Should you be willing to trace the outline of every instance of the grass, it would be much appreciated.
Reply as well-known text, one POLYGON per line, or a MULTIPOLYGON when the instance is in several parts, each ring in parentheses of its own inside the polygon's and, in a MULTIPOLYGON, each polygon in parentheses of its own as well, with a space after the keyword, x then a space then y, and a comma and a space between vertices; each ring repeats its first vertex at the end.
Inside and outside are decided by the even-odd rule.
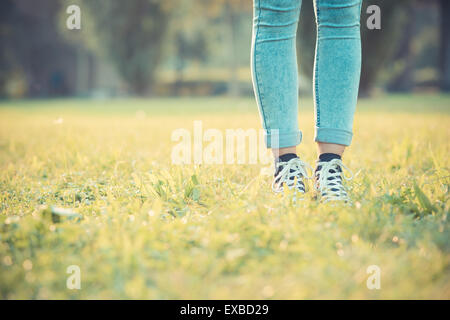
MULTIPOLYGON (((270 193, 271 176, 264 174, 263 165, 172 165, 170 156, 172 148, 171 133, 178 128, 192 129, 194 120, 203 120, 204 128, 260 128, 259 120, 253 99, 174 99, 91 101, 84 100, 18 101, 0 102, 0 299, 90 299, 94 298, 179 299, 314 299, 319 298, 366 299, 450 299, 449 167, 449 144, 450 96, 418 95, 414 96, 390 96, 360 101, 356 118, 354 142, 345 155, 345 162, 353 170, 362 172, 350 183, 354 207, 324 206, 309 198, 297 207, 270 193), (81 290, 70 290, 66 287, 67 267, 77 264, 81 271, 81 290), (381 271, 381 290, 369 290, 366 285, 369 265, 378 265, 381 271), (78 214, 83 218, 56 218, 65 213, 59 207, 78 214)), ((313 114, 310 100, 301 103, 300 123, 305 138, 299 149, 303 159, 313 164, 316 158, 313 136, 313 114)))

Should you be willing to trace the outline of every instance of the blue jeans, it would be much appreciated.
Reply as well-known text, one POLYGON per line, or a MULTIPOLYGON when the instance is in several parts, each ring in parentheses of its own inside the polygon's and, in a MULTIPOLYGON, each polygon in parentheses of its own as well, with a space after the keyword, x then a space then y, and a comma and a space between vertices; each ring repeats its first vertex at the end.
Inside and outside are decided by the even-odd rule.
MULTIPOLYGON (((298 127, 298 70, 296 52, 296 34, 302 0, 254 0, 254 14, 252 50, 252 75, 255 94, 266 135, 266 144, 268 148, 281 148, 295 146, 301 142, 302 134, 298 127)), ((314 71, 314 93, 316 128, 315 133, 315 141, 349 146, 352 139, 353 119, 357 101, 361 67, 360 13, 362 0, 313 0, 315 9, 317 28, 317 38, 314 71)))

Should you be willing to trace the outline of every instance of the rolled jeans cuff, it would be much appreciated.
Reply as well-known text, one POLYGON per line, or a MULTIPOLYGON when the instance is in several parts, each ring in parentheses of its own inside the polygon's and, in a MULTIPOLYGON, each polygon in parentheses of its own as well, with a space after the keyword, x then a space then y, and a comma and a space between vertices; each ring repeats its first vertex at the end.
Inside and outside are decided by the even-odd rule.
POLYGON ((337 144, 348 146, 351 144, 353 134, 349 131, 340 129, 324 128, 320 128, 316 127, 315 141, 318 142, 337 144))
POLYGON ((302 132, 300 131, 293 132, 287 133, 278 133, 277 130, 269 130, 265 132, 264 137, 267 148, 284 148, 296 146, 300 144, 302 140, 302 132))

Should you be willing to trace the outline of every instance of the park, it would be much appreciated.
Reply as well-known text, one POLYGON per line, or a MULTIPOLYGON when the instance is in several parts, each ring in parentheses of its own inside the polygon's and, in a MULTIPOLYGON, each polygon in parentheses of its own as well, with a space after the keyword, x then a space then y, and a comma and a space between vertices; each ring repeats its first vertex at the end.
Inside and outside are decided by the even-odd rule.
MULTIPOLYGON (((186 127, 201 117, 205 126, 226 130, 231 122, 240 128, 258 128, 259 122, 252 98, 242 99, 238 105, 235 99, 170 99, 106 101, 61 100, 24 102, 4 102, 0 104, 1 181, 0 278, 2 298, 64 298, 226 299, 243 298, 305 299, 314 298, 448 298, 449 180, 449 96, 422 95, 406 96, 400 95, 361 100, 358 106, 355 142, 346 155, 349 165, 356 170, 363 170, 351 184, 355 205, 351 208, 322 206, 309 197, 299 208, 272 194, 269 186, 271 177, 260 173, 263 165, 237 164, 173 165, 171 159, 173 129, 186 127), (66 208, 83 216, 83 220, 67 219, 57 223, 45 218, 46 208, 51 206, 66 208), (81 290, 66 289, 67 268, 72 265, 80 266, 81 290), (370 276, 365 270, 373 264, 380 268, 381 290, 369 290, 365 283, 370 276), (213 102, 218 107, 213 115, 208 110, 213 102), (145 109, 147 118, 135 116, 145 109)), ((313 147, 312 100, 304 103, 300 119, 305 135, 301 150, 308 161, 313 162, 316 156, 313 147)))
MULTIPOLYGON (((450 155, 450 39, 450 3, 446 0, 340 0, 340 5, 308 0, 290 0, 275 2, 285 7, 263 6, 254 11, 250 0, 106 0, 39 0, 1 0, 0 5, 0 269, 0 300, 53 300, 114 299, 191 300, 437 299, 450 300, 450 224, 449 218, 450 155), (265 122, 282 129, 298 122, 298 127, 282 137, 301 140, 292 163, 306 162, 311 168, 303 178, 304 198, 294 202, 288 189, 274 194, 275 170, 280 161, 265 145, 265 122), (352 140, 342 157, 348 201, 327 203, 321 200, 317 182, 328 183, 342 174, 342 169, 318 178, 320 158, 315 136, 319 126, 317 104, 320 85, 321 125, 330 132, 346 132, 352 140), (332 41, 320 54, 321 83, 315 81, 317 22, 314 4, 319 4, 325 35, 320 41, 332 41), (267 62, 258 66, 258 76, 264 88, 255 95, 256 84, 250 58, 255 37, 263 35, 258 57, 267 62), (342 128, 328 127, 332 121, 345 123, 342 128), (259 109, 262 100, 268 110, 259 109)), ((227 302, 222 305, 182 302, 166 311, 182 316, 263 315, 275 312, 269 301, 251 303, 227 302)), ((279 172, 301 174, 288 166, 279 172)), ((327 163, 337 163, 342 159, 332 158, 327 163)))

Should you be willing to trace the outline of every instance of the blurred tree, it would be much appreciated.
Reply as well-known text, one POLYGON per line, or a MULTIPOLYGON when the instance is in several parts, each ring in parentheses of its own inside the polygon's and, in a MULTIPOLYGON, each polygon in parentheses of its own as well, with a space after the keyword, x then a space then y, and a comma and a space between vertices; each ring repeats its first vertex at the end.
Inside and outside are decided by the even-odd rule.
POLYGON ((17 44, 13 43, 17 32, 14 32, 14 18, 18 15, 15 10, 13 0, 5 0, 0 2, 0 44, 1 42, 0 51, 0 96, 7 96, 7 83, 9 78, 12 77, 13 71, 17 66, 17 60, 14 54, 15 48, 17 44))
POLYGON ((303 1, 301 11, 300 20, 297 33, 298 59, 299 67, 301 71, 299 72, 306 76, 308 80, 312 79, 313 75, 314 62, 316 39, 316 28, 315 15, 313 5, 313 0, 309 0, 307 1, 303 1))
POLYGON ((409 2, 405 7, 405 11, 408 18, 399 39, 395 55, 391 58, 389 63, 384 67, 385 71, 382 73, 390 75, 385 87, 390 91, 399 92, 407 92, 412 90, 416 87, 437 87, 439 84, 439 64, 438 60, 440 43, 439 38, 439 32, 440 26, 438 22, 439 16, 439 10, 438 1, 432 0, 416 0, 409 2))
POLYGON ((380 73, 386 66, 395 53, 403 32, 406 28, 408 7, 413 6, 414 0, 398 0, 394 1, 376 0, 371 0, 370 3, 363 1, 361 22, 362 38, 362 47, 363 57, 360 88, 360 95, 365 97, 369 95, 377 80, 380 73), (371 30, 366 27, 367 9, 368 5, 378 5, 381 10, 381 30, 371 30))
POLYGON ((181 92, 184 79, 184 72, 190 62, 196 62, 205 63, 208 58, 208 44, 209 36, 206 31, 209 27, 207 19, 198 16, 198 7, 190 0, 178 0, 177 5, 171 16, 170 27, 167 38, 171 40, 165 43, 169 47, 167 50, 174 60, 172 64, 176 72, 175 81, 173 85, 173 94, 178 96, 181 92))
POLYGON ((181 31, 178 31, 175 36, 176 55, 175 68, 177 73, 176 80, 174 86, 174 95, 180 95, 181 85, 183 81, 183 72, 189 60, 196 60, 201 61, 206 59, 206 40, 204 35, 200 32, 192 34, 188 34, 181 31))
POLYGON ((406 23, 404 30, 399 37, 396 52, 392 57, 392 65, 397 65, 398 67, 393 69, 399 69, 393 76, 387 85, 387 90, 394 92, 406 92, 411 90, 414 85, 414 75, 415 59, 416 53, 413 47, 414 42, 414 38, 417 32, 417 25, 416 20, 419 10, 416 5, 412 5, 408 4, 404 9, 406 11, 409 18, 406 23))
POLYGON ((238 48, 239 29, 240 23, 240 17, 252 11, 252 1, 246 0, 200 0, 198 3, 211 18, 223 17, 228 33, 227 41, 229 50, 229 60, 230 76, 228 86, 228 93, 233 96, 238 96, 240 93, 240 89, 238 79, 239 55, 238 48))
POLYGON ((170 12, 177 0, 135 0, 131 1, 113 0, 106 1, 98 0, 84 0, 82 3, 84 8, 88 8, 93 21, 95 37, 100 45, 96 47, 99 52, 109 58, 133 94, 144 95, 150 92, 154 79, 155 72, 161 60, 163 43, 168 25, 170 12))
POLYGON ((30 96, 69 95, 74 93, 74 87, 70 76, 74 60, 73 47, 65 42, 58 32, 57 21, 57 15, 60 9, 60 1, 44 0, 38 2, 25 0, 1 0, 0 6, 0 95, 19 97, 26 94, 30 96))
POLYGON ((441 88, 443 91, 450 92, 450 1, 446 0, 440 0, 441 22, 441 61, 440 65, 441 75, 441 88))
MULTIPOLYGON (((239 81, 239 66, 248 65, 250 45, 251 21, 251 0, 135 0, 131 1, 109 0, 71 0, 69 4, 80 4, 82 11, 82 30, 68 31, 65 26, 66 8, 63 1, 47 0, 34 1, 26 0, 1 0, 0 8, 0 95, 14 91, 18 97, 26 93, 31 96, 62 95, 76 94, 74 79, 91 79, 96 72, 91 66, 102 63, 102 58, 107 57, 132 92, 140 95, 148 93, 155 80, 155 71, 162 61, 165 45, 169 44, 171 50, 167 65, 176 69, 178 85, 183 80, 185 67, 193 61, 200 62, 202 68, 217 66, 221 67, 219 79, 225 63, 230 76, 221 83, 222 88, 234 96, 242 91, 239 81), (78 77, 77 65, 85 65, 83 73, 90 72, 89 77, 78 77), (90 63, 78 63, 81 51, 90 63), (176 11, 181 12, 174 19, 170 19, 176 11), (59 13, 59 26, 54 17, 59 13), (183 2, 186 8, 180 8, 183 2)), ((412 80, 417 73, 418 66, 423 69, 420 78, 436 87, 438 71, 443 90, 450 90, 450 31, 449 13, 450 0, 372 0, 364 2, 361 18, 361 27, 363 47, 363 68, 361 78, 361 95, 368 95, 376 83, 386 85, 392 90, 409 90, 416 84, 412 80), (366 8, 373 3, 381 7, 382 30, 369 30, 366 26, 367 15, 366 8), (440 47, 436 32, 438 3, 442 13, 440 47), (433 2, 433 15, 423 20, 424 13, 418 3, 428 7, 433 2), (440 65, 436 62, 439 46, 442 50, 440 65)), ((316 36, 316 31, 312 0, 304 0, 298 35, 300 68, 308 77, 312 76, 316 36)), ((96 81, 81 80, 87 85, 96 81)))

